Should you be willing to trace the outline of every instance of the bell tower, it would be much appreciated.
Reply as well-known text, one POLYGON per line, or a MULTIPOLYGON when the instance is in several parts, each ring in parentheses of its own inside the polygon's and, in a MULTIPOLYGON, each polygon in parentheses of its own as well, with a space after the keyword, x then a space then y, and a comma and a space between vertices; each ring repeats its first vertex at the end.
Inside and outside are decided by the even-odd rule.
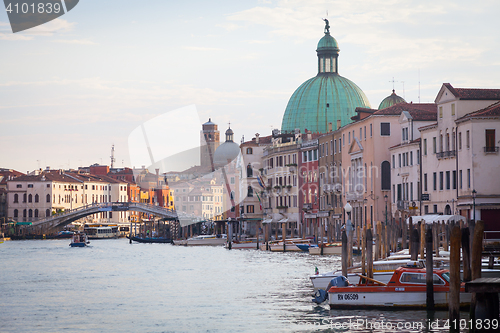
POLYGON ((215 150, 219 147, 220 143, 220 133, 218 129, 218 125, 212 122, 210 117, 208 121, 202 125, 202 130, 200 134, 200 164, 203 168, 207 168, 213 171, 213 157, 215 150))

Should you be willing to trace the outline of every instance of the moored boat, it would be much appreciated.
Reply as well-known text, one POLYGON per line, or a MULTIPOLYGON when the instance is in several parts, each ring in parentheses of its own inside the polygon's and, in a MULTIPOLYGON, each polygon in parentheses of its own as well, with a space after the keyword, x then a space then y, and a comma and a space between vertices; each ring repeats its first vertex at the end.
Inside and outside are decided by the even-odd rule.
MULTIPOLYGON (((233 240, 231 243, 231 249, 257 249, 257 243, 256 239, 252 239, 248 240, 243 240, 239 241, 237 240, 233 240)), ((229 243, 227 243, 226 245, 227 249, 229 247, 229 243)))
POLYGON ((170 238, 160 237, 150 237, 132 236, 127 236, 130 240, 141 243, 172 243, 172 241, 170 238))
POLYGON ((186 240, 173 240, 174 245, 195 246, 220 246, 224 245, 227 241, 227 236, 224 234, 219 234, 215 235, 201 235, 190 238, 186 240))
MULTIPOLYGON (((375 280, 360 276, 360 283, 356 285, 340 286, 333 286, 328 291, 328 301, 331 309, 366 308, 417 309, 426 308, 426 269, 401 267, 395 270, 390 280, 387 284, 375 280), (368 282, 361 283, 363 280, 368 282)), ((441 269, 433 271, 434 305, 436 309, 446 309, 448 305, 449 291, 450 287, 449 282, 449 271, 441 269)), ((470 305, 471 293, 466 293, 463 283, 460 290, 460 306, 463 307, 470 305)))

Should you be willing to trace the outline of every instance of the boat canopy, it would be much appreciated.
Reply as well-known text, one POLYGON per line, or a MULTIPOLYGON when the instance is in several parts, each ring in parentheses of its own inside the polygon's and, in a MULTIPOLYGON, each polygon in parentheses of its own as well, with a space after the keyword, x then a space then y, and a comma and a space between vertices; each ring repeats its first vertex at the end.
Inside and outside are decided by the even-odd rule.
MULTIPOLYGON (((431 224, 444 221, 447 225, 453 221, 455 222, 466 221, 465 217, 464 217, 460 215, 439 215, 435 214, 435 215, 413 216, 412 217, 412 221, 413 223, 417 223, 423 220, 424 220, 426 224, 431 224)), ((407 218, 406 222, 409 223, 409 218, 407 218)))

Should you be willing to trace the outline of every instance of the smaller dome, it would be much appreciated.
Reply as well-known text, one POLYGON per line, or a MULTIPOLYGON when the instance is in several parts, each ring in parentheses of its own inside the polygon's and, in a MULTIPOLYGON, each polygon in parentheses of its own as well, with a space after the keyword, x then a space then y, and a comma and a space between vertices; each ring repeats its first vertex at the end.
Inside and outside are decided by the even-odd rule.
POLYGON ((379 110, 384 109, 396 104, 404 102, 406 103, 405 99, 404 99, 396 94, 394 88, 392 91, 392 94, 384 99, 380 104, 378 108, 379 110))
POLYGON ((325 36, 320 39, 317 46, 317 51, 332 50, 339 51, 338 45, 337 42, 334 37, 332 37, 329 33, 325 33, 325 36))
POLYGON ((228 130, 226 130, 225 134, 227 139, 228 136, 231 136, 231 140, 232 142, 232 137, 234 133, 231 128, 228 128, 228 130))
POLYGON ((240 148, 238 144, 231 141, 226 141, 221 145, 217 148, 214 154, 214 165, 220 167, 225 165, 234 160, 238 156, 240 152, 240 148))

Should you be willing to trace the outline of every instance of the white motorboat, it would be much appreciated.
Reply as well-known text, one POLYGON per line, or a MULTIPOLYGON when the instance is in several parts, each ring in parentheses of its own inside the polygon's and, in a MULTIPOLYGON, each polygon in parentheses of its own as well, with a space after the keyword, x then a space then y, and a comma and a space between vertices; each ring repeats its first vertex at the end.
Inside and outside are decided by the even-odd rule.
POLYGON ((224 245, 227 241, 227 236, 224 234, 219 234, 217 235, 201 235, 197 236, 187 239, 184 245, 189 246, 220 246, 224 245))

